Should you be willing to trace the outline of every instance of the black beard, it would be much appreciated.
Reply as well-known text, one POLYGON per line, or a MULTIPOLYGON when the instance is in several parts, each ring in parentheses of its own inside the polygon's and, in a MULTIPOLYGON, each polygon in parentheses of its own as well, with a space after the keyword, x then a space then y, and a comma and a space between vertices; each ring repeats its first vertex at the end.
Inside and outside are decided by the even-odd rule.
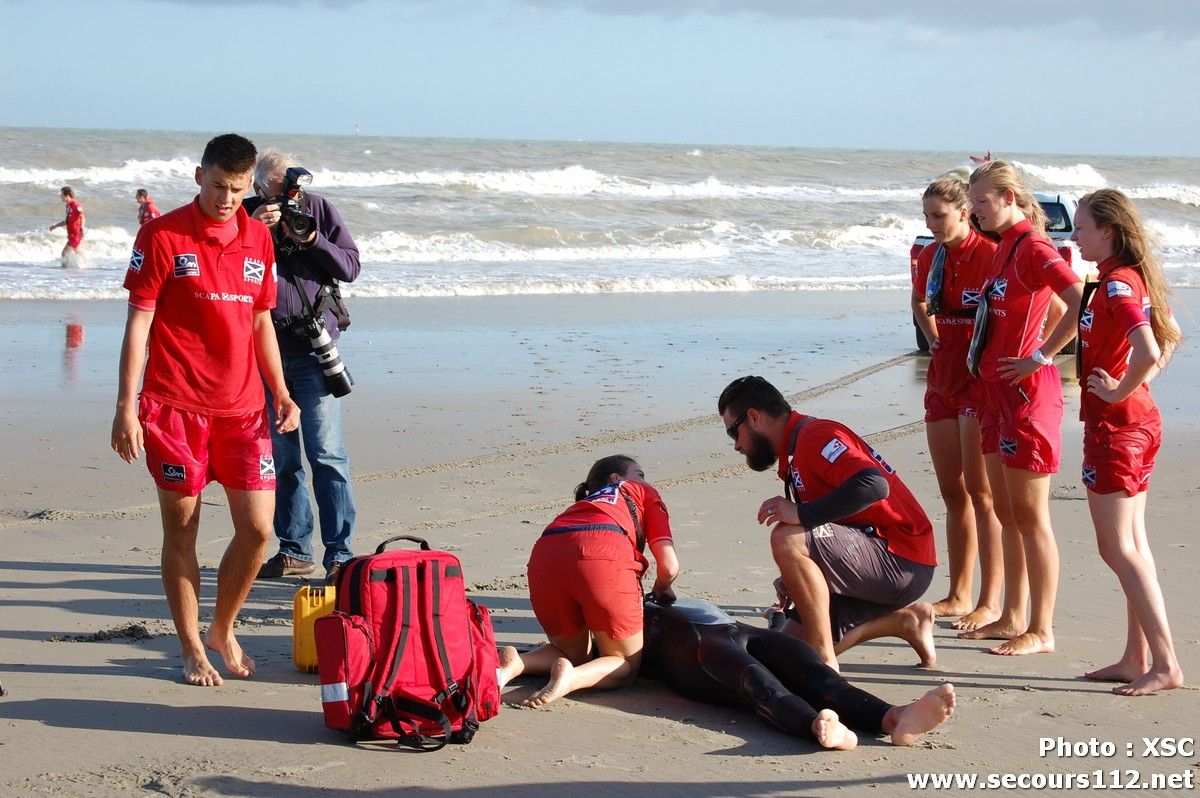
POLYGON ((752 443, 750 450, 745 455, 748 467, 757 472, 765 471, 774 466, 777 460, 777 455, 773 446, 766 436, 751 431, 752 443))

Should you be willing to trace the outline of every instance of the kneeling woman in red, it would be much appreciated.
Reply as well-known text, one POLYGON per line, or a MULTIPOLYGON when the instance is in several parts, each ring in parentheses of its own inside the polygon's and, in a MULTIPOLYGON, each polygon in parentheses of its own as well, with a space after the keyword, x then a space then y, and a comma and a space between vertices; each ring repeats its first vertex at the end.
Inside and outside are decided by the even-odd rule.
POLYGON ((1076 212, 1074 237, 1084 259, 1098 263, 1099 285, 1079 319, 1081 388, 1081 418, 1084 423, 1084 449, 1082 474, 1101 556, 1118 577, 1127 599, 1128 630, 1125 650, 1119 662, 1085 674, 1085 678, 1125 683, 1113 692, 1134 697, 1183 685, 1183 675, 1173 647, 1162 594, 1146 534, 1145 517, 1149 479, 1161 441, 1161 417, 1147 387, 1182 337, 1168 306, 1166 282, 1149 248, 1139 213, 1127 197, 1114 189, 1102 189, 1082 198, 1076 212))
POLYGON ((624 686, 636 677, 642 657, 643 642, 642 577, 649 565, 641 550, 648 543, 657 565, 652 594, 667 602, 675 600, 671 586, 679 570, 666 508, 657 490, 646 482, 641 467, 630 457, 615 454, 597 461, 575 492, 576 502, 549 524, 533 548, 528 565, 529 596, 536 616, 550 642, 522 655, 510 646, 501 650, 500 687, 523 673, 550 674, 549 683, 523 703, 538 707, 581 688, 609 689, 624 686), (591 643, 594 637, 596 650, 593 655, 591 643))

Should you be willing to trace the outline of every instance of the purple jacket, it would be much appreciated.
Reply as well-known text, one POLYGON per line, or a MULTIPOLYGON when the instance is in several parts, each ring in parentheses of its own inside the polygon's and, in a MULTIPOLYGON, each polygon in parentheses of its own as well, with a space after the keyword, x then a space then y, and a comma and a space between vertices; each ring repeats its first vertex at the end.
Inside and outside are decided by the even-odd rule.
MULTIPOLYGON (((277 305, 272 312, 274 319, 279 320, 302 312, 305 307, 288 275, 295 275, 310 301, 314 301, 317 290, 332 279, 348 283, 356 280, 360 271, 360 257, 356 244, 335 207, 323 197, 307 192, 307 210, 316 220, 317 237, 313 243, 288 254, 281 253, 276 246, 278 288, 277 305)), ((304 354, 312 351, 308 340, 299 338, 287 330, 276 327, 280 350, 284 354, 304 354)), ((327 330, 333 339, 340 337, 336 317, 328 305, 323 313, 327 330)))

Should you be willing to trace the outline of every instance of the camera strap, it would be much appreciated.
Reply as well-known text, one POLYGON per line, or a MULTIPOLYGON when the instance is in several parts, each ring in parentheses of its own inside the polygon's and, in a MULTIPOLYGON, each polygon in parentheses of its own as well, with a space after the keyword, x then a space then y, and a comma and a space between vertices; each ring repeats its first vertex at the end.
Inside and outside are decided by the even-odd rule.
MULTIPOLYGON (((315 317, 318 311, 314 307, 312 302, 308 297, 306 293, 296 277, 294 273, 288 273, 287 278, 296 290, 300 297, 306 313, 315 317)), ((320 295, 322 289, 318 289, 317 303, 319 307, 322 303, 320 295)))

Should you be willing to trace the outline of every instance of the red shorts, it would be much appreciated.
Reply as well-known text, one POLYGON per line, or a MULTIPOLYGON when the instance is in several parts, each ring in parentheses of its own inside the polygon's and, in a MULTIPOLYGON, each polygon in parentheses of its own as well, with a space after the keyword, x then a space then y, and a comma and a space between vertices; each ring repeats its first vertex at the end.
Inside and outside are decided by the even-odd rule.
POLYGON ((265 409, 233 417, 209 416, 179 409, 142 396, 139 402, 139 419, 143 426, 147 465, 157 485, 163 489, 195 497, 210 481, 216 481, 228 488, 240 490, 275 490, 276 480, 269 423, 265 409))
POLYGON ((948 395, 940 393, 928 388, 924 396, 925 414, 925 422, 930 423, 946 420, 955 420, 960 416, 975 417, 979 415, 982 393, 977 380, 971 380, 958 392, 948 395))
POLYGON ((1004 466, 1036 473, 1050 474, 1058 471, 1061 448, 1061 428, 1063 413, 1063 395, 1058 367, 1051 365, 1042 367, 1018 385, 981 379, 982 401, 980 420, 982 453, 986 455, 998 453, 1004 466))
POLYGON ((68 235, 68 244, 71 248, 78 249, 82 241, 82 234, 77 235, 68 235))
POLYGON ((1153 415, 1135 424, 1115 428, 1085 427, 1082 469, 1082 482, 1088 490, 1101 495, 1124 491, 1129 497, 1147 490, 1161 442, 1161 418, 1156 410, 1153 415))
POLYGON ((624 640, 643 630, 642 592, 640 579, 642 568, 635 558, 633 547, 626 535, 607 531, 591 531, 542 536, 535 544, 527 568, 531 604, 539 623, 548 636, 575 637, 585 630, 604 632, 615 640, 624 640))

